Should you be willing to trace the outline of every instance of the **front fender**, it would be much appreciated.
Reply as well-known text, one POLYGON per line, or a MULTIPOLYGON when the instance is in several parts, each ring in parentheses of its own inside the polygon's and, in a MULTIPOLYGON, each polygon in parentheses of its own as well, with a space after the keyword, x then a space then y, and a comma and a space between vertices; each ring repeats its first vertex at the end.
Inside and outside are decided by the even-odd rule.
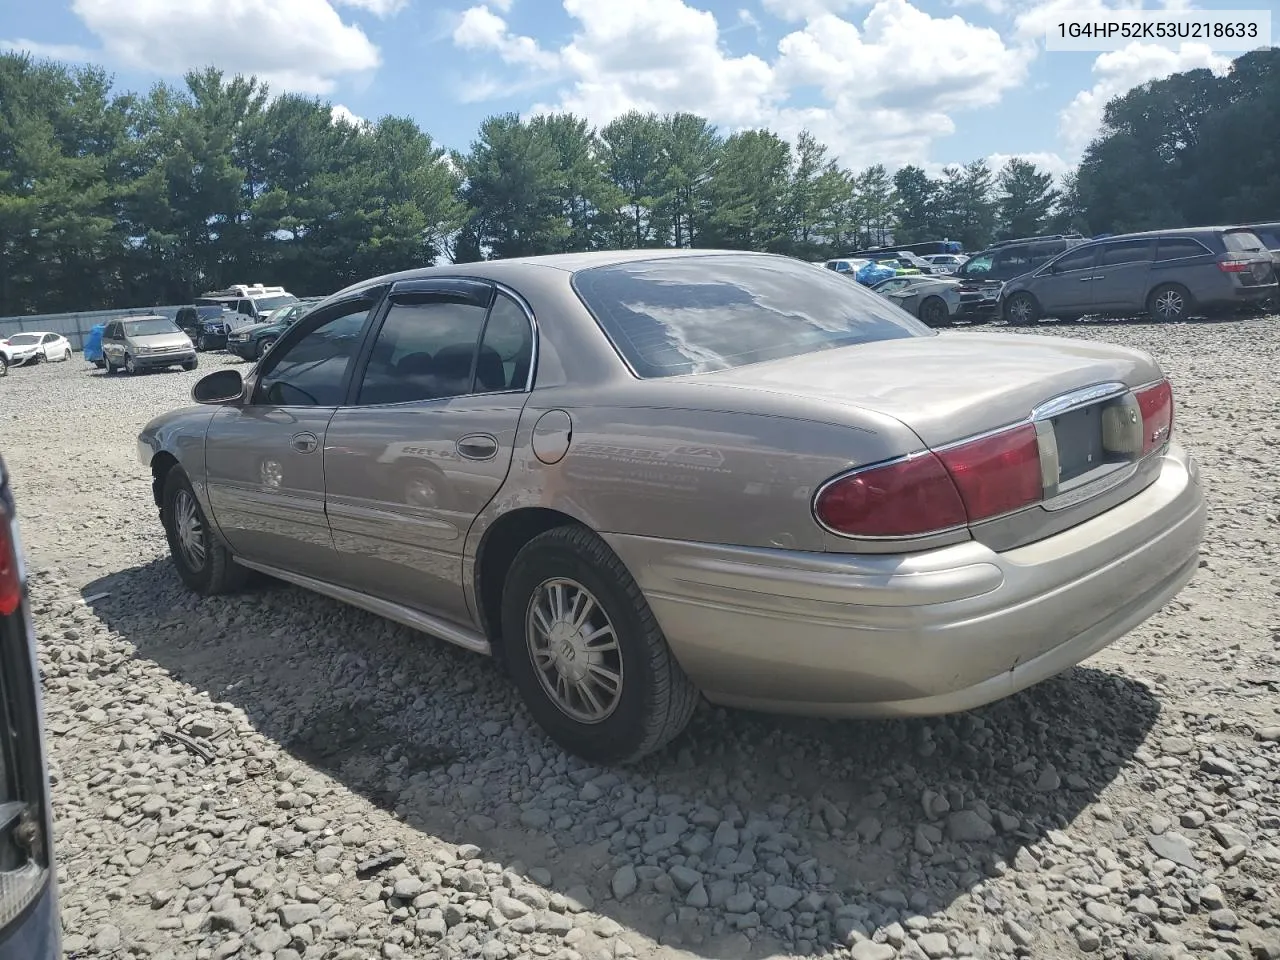
POLYGON ((163 478, 168 473, 163 464, 175 461, 190 478, 195 493, 207 515, 211 516, 207 495, 205 456, 205 438, 208 426, 218 409, 204 406, 193 406, 172 411, 154 418, 140 432, 137 439, 137 456, 141 464, 152 473, 154 498, 158 507, 161 499, 163 478))

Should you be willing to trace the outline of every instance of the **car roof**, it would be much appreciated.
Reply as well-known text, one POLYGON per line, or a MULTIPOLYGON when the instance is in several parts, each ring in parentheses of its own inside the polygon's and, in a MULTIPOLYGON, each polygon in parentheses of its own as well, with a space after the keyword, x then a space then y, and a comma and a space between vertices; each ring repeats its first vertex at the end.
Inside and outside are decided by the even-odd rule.
POLYGON ((535 271, 554 270, 569 276, 591 268, 655 260, 726 256, 750 257, 806 263, 801 260, 776 254, 724 249, 653 248, 642 249, 580 252, 487 260, 458 264, 442 264, 411 269, 364 280, 336 292, 333 296, 351 294, 388 283, 437 277, 469 277, 515 282, 528 277, 535 271))
POLYGON ((1224 226, 1207 226, 1174 228, 1119 234, 1098 238, 1088 242, 1102 242, 1120 240, 1141 239, 1180 236, 1189 236, 1235 232, 1247 232, 1252 228, 1247 225, 1226 225, 1224 226))
POLYGON ((169 320, 170 318, 164 315, 154 314, 145 314, 141 315, 131 315, 114 318, 115 320, 124 321, 151 320, 169 320))

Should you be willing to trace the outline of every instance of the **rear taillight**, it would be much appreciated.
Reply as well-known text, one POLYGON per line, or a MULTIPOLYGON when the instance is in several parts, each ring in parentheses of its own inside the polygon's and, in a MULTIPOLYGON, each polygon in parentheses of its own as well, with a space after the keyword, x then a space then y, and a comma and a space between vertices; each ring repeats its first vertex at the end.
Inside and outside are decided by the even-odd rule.
POLYGON ((1225 260, 1218 262, 1218 267, 1222 272, 1233 273, 1242 273, 1249 272, 1251 268, 1251 261, 1243 260, 1225 260))
POLYGON ((1134 393, 1141 413, 1143 425, 1142 455, 1145 455, 1165 444, 1172 436, 1174 413, 1174 404, 1171 386, 1167 380, 1162 380, 1156 384, 1134 393))
POLYGON ((868 537, 897 537, 918 536, 975 523, 1039 502, 1044 496, 1036 430, 1029 424, 950 447, 936 454, 930 452, 844 476, 827 484, 815 498, 814 514, 824 526, 842 535, 868 537))
POLYGON ((0 616, 6 616, 15 612, 21 604, 22 596, 22 585, 17 553, 16 537, 9 512, 3 499, 0 499, 0 616))
POLYGON ((1043 480, 1036 430, 1030 423, 1010 430, 978 439, 941 451, 939 455, 955 483, 965 506, 969 522, 976 522, 1010 512, 1040 501, 1043 497, 1043 480))

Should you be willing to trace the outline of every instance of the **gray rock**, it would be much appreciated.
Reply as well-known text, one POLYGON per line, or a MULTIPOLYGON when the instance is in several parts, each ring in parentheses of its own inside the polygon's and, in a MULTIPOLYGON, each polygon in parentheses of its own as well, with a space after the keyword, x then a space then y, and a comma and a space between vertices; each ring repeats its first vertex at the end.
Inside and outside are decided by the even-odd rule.
POLYGON ((930 960, 938 960, 951 956, 951 949, 946 935, 941 933, 927 933, 918 937, 916 943, 930 960))
POLYGON ((318 917, 320 913, 319 907, 315 904, 301 903, 293 903, 281 906, 278 911, 281 922, 286 928, 290 928, 305 923, 318 917))
POLYGON ((1203 771, 1212 774, 1227 777, 1238 777, 1238 770, 1236 766, 1224 758, 1214 755, 1207 755, 1201 759, 1200 766, 1203 771))
POLYGON ((1179 834, 1171 832, 1158 836, 1148 836, 1146 840, 1147 844, 1156 855, 1190 869, 1196 870, 1200 869, 1201 865, 1194 853, 1191 842, 1179 834))
POLYGON ((625 899, 635 892, 638 886, 638 880, 634 866, 630 864, 625 864, 616 871, 611 881, 611 887, 614 897, 619 900, 625 899))
POLYGON ((1201 889, 1198 894, 1199 902, 1208 910, 1217 910, 1226 907, 1226 901, 1223 892, 1219 886, 1215 884, 1209 884, 1201 889))
POLYGON ((668 873, 677 890, 686 894, 702 881, 702 876, 698 871, 683 865, 678 865, 671 868, 668 873))
POLYGON ((1120 926, 1124 923, 1125 915, 1123 910, 1113 905, 1097 901, 1090 901, 1085 906, 1085 910, 1088 915, 1101 922, 1113 926, 1120 926))
POLYGON ((793 887, 782 885, 774 885, 767 888, 765 895, 765 899, 769 906, 775 909, 784 911, 789 910, 798 903, 803 896, 803 892, 793 887))
POLYGON ((850 951, 851 960, 894 960, 898 952, 891 946, 869 940, 863 940, 853 945, 850 951))
POLYGON ((997 834, 994 827, 973 810, 960 810, 949 815, 947 822, 947 835, 951 840, 963 842, 976 842, 991 839, 997 834))

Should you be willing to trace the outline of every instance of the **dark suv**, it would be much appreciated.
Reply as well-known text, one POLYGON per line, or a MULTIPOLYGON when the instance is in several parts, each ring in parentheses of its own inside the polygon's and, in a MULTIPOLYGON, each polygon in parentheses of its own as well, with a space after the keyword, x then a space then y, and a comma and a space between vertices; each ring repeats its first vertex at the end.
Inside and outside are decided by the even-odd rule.
POLYGON ((996 312, 1000 295, 1005 283, 1035 269, 1054 257, 1075 246, 1086 242, 1085 238, 1077 234, 1055 234, 1001 241, 973 255, 951 275, 961 282, 962 311, 966 313, 996 312))
POLYGON ((61 956, 61 930, 52 857, 52 828, 48 779, 43 743, 42 716, 35 638, 26 597, 25 579, 15 514, 15 506, 3 462, 0 458, 0 960, 58 960, 61 956))
POLYGON ((1253 232, 1243 227, 1206 227, 1118 235, 1076 246, 1030 273, 1006 284, 1001 299, 1004 317, 1010 324, 1031 324, 1044 315, 1065 319, 1088 315, 1137 315, 1145 312, 1155 320, 1174 321, 1186 319, 1196 311, 1219 311, 1262 302, 1276 294, 1277 280, 1271 254, 1253 232))

